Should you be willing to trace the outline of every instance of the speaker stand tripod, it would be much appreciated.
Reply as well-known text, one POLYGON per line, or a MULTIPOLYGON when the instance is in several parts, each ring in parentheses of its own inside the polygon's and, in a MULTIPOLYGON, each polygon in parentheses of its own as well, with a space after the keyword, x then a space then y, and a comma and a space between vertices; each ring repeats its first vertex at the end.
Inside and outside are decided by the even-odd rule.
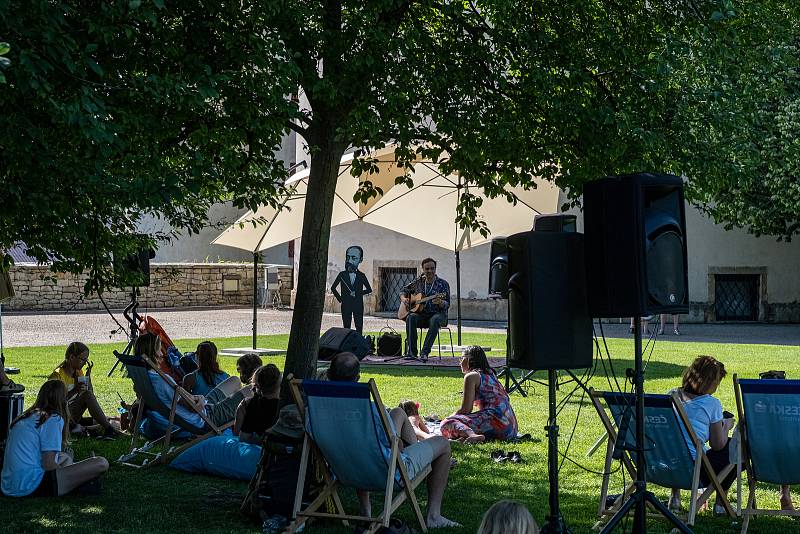
POLYGON ((647 504, 651 505, 659 513, 663 516, 679 531, 685 534, 692 534, 692 530, 677 517, 651 492, 646 489, 646 473, 644 446, 644 376, 642 362, 642 343, 640 314, 636 314, 634 318, 634 347, 635 365, 633 378, 635 397, 635 419, 636 425, 635 439, 636 473, 635 490, 612 517, 602 530, 601 534, 610 533, 630 511, 634 507, 633 534, 646 534, 646 522, 647 504))
MULTIPOLYGON (((138 292, 138 288, 133 287, 131 291, 131 301, 123 311, 123 317, 128 321, 130 330, 129 336, 129 340, 125 348, 121 354, 125 355, 129 355, 133 348, 138 337, 139 327, 142 318, 136 311, 139 305, 137 297, 138 292)), ((120 362, 119 358, 114 364, 106 376, 111 377, 120 362)))
POLYGON ((548 373, 548 399, 549 413, 548 424, 545 428, 548 436, 548 468, 549 490, 549 515, 545 517, 547 522, 541 528, 541 533, 552 534, 571 534, 560 511, 558 473, 558 438, 559 428, 557 424, 557 406, 555 392, 558 386, 558 378, 556 370, 550 369, 548 373))

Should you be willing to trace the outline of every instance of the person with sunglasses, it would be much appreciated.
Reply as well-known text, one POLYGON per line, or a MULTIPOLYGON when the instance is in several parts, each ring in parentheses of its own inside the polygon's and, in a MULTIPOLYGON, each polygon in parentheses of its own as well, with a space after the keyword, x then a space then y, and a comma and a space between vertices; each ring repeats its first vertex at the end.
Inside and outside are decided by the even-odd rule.
POLYGON ((93 364, 89 359, 89 348, 82 342, 74 341, 67 348, 64 360, 50 375, 47 379, 63 381, 67 389, 67 400, 70 419, 70 433, 81 434, 85 430, 81 423, 83 415, 88 411, 91 420, 83 420, 84 423, 100 425, 103 429, 102 437, 108 439, 114 439, 120 434, 111 424, 100 406, 94 393, 91 381, 91 375, 93 364))

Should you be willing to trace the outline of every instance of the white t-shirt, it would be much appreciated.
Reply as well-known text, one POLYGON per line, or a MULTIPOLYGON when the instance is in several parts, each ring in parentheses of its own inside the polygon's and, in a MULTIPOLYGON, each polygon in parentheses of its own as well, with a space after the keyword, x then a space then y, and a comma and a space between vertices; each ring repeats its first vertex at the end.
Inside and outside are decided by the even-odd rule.
MULTIPOLYGON (((166 377, 172 382, 169 384, 155 371, 149 370, 148 373, 151 383, 159 399, 166 407, 170 407, 175 393, 175 384, 171 377, 166 377)), ((198 413, 182 405, 179 400, 175 413, 181 417, 190 424, 198 428, 202 428, 205 423, 198 413)), ((160 415, 157 419, 161 419, 165 427, 168 423, 160 415)), ((155 412, 153 412, 154 417, 159 415, 155 412)))
MULTIPOLYGON (((684 410, 695 433, 698 438, 704 445, 704 450, 708 450, 709 446, 707 444, 710 437, 710 425, 723 420, 723 411, 721 403, 718 399, 710 395, 700 395, 683 403, 684 410)), ((691 441, 687 432, 682 428, 688 446, 693 458, 697 457, 694 445, 691 441)))
POLYGON ((26 496, 34 492, 42 481, 45 471, 42 461, 42 452, 57 452, 62 450, 62 435, 64 424, 63 419, 57 415, 52 415, 40 426, 36 428, 40 413, 35 412, 30 416, 21 420, 12 427, 9 434, 5 452, 0 487, 4 495, 17 497, 26 496))

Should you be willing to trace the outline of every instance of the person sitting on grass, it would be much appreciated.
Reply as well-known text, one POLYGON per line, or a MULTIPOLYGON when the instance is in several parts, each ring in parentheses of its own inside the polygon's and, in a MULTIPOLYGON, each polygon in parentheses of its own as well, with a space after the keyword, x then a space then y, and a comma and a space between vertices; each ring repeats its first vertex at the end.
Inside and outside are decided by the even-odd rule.
POLYGON ((242 384, 250 384, 252 380, 253 375, 257 369, 263 365, 262 359, 260 357, 257 353, 247 353, 238 358, 236 364, 236 369, 242 384))
MULTIPOLYGON (((205 395, 193 395, 191 401, 180 397, 175 412, 188 423, 197 428, 205 428, 205 423, 197 411, 202 412, 218 427, 233 421, 238 406, 243 400, 252 397, 251 385, 243 387, 238 377, 230 377, 223 381, 205 395)), ((159 337, 150 333, 142 334, 137 340, 134 349, 137 356, 145 357, 156 366, 160 365, 160 354, 161 342, 159 337)), ((148 375, 158 398, 166 406, 171 406, 175 392, 176 385, 173 379, 167 375, 167 381, 153 369, 148 369, 148 375)), ((147 416, 152 416, 166 428, 167 423, 155 412, 150 412, 147 416)))
POLYGON ((69 344, 66 350, 64 360, 49 376, 48 380, 59 380, 65 384, 67 392, 67 399, 71 425, 69 429, 72 433, 82 434, 85 430, 81 423, 92 425, 100 425, 103 429, 103 437, 110 439, 117 437, 120 433, 111 424, 101 407, 94 393, 91 376, 94 363, 89 360, 90 349, 82 342, 76 341, 69 344), (82 420, 83 415, 87 410, 91 419, 87 420, 82 420), (82 371, 86 365, 86 372, 82 371))
POLYGON ((484 516, 478 530, 478 534, 539 534, 539 528, 532 516, 526 507, 518 502, 507 500, 501 500, 492 505, 487 511, 484 516))
POLYGON ((218 351, 216 345, 210 341, 205 341, 198 344, 195 353, 198 365, 198 369, 188 374, 184 377, 182 382, 183 388, 195 395, 206 395, 213 389, 229 377, 230 375, 220 369, 217 357, 218 351))
POLYGON ((511 406, 508 394, 500 383, 490 365, 483 349, 479 346, 472 345, 465 349, 461 361, 461 369, 464 374, 463 396, 461 406, 455 413, 444 419, 441 425, 441 432, 444 437, 469 443, 479 443, 487 439, 508 440, 517 437, 518 428, 515 414, 511 406))
MULTIPOLYGON (((390 411, 390 417, 401 440, 401 455, 411 477, 430 464, 432 471, 427 478, 428 494, 428 510, 426 520, 428 529, 461 526, 441 515, 441 505, 449 474, 451 463, 450 443, 440 436, 434 436, 423 441, 417 441, 412 425, 402 408, 395 408, 390 411)), ((327 374, 328 380, 336 382, 358 382, 360 378, 360 362, 353 353, 343 352, 332 358, 327 374)), ((368 491, 357 491, 361 516, 371 516, 371 505, 368 491)))
MULTIPOLYGON (((724 416, 721 402, 713 396, 727 372, 723 364, 711 356, 698 356, 682 374, 682 387, 676 391, 693 430, 702 444, 709 443, 711 448, 706 447, 706 456, 715 472, 718 473, 729 464, 729 439, 728 435, 734 424, 734 418, 724 416)), ((681 511, 680 489, 673 488, 668 507, 674 511, 681 511)), ((732 470, 720 483, 726 492, 736 478, 736 470, 732 470)), ((722 515, 726 513, 720 495, 717 495, 714 507, 714 515, 722 515)), ((684 437, 693 459, 696 458, 696 449, 688 435, 684 433, 684 437)), ((701 470, 700 479, 701 486, 707 486, 711 482, 705 470, 701 470)))
POLYGON ((87 490, 99 490, 99 482, 93 482, 110 469, 108 461, 101 457, 93 457, 74 463, 71 453, 65 452, 68 436, 69 410, 67 404, 67 392, 65 384, 58 380, 48 380, 39 391, 35 403, 12 422, 9 432, 0 479, 0 488, 4 495, 12 497, 34 496, 49 497, 62 496, 82 487, 87 490))
POLYGON ((281 371, 273 364, 268 364, 257 369, 252 378, 252 388, 253 394, 252 398, 242 401, 236 412, 236 419, 233 430, 234 435, 239 435, 239 441, 254 444, 261 444, 267 430, 277 421, 280 405, 281 371))
POLYGON ((404 400, 398 405, 406 414, 413 427, 417 439, 421 441, 430 438, 436 434, 431 433, 426 424, 424 419, 419 415, 419 405, 416 401, 410 400, 404 400))

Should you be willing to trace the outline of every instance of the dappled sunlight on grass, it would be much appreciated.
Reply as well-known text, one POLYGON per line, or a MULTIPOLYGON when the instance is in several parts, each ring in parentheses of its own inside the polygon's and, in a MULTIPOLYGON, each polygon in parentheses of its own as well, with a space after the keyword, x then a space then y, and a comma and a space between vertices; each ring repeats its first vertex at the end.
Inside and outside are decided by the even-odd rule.
MULTIPOLYGON (((112 460, 111 471, 104 477, 102 494, 95 497, 68 497, 60 499, 0 499, 4 532, 54 531, 181 532, 251 532, 258 527, 247 522, 238 511, 247 483, 179 472, 163 466, 140 470, 121 467, 114 462, 129 446, 127 438, 111 442, 83 439, 72 443, 79 460, 94 452, 112 460)), ((466 525, 450 532, 474 533, 485 510, 498 499, 511 498, 524 502, 541 524, 548 512, 547 445, 543 428, 547 422, 547 387, 537 384, 529 389, 529 397, 511 396, 521 429, 540 440, 517 443, 489 443, 473 446, 453 445, 453 457, 459 461, 452 471, 444 502, 443 514, 466 525), (489 456, 493 449, 520 451, 522 464, 496 463, 489 456)), ((723 361, 730 372, 717 394, 725 407, 734 412, 731 374, 754 378, 763 369, 785 369, 791 378, 800 377, 800 349, 789 346, 730 345, 658 341, 647 365, 646 391, 663 392, 680 384, 680 372, 698 354, 711 354, 723 361)), ((464 377, 455 369, 409 369, 368 367, 362 377, 375 379, 386 406, 396 406, 402 399, 414 399, 421 403, 421 412, 446 417, 459 407, 464 377)), ((604 445, 590 458, 586 452, 604 431, 589 401, 578 392, 565 403, 559 418, 561 451, 575 432, 567 454, 571 459, 594 472, 603 470, 604 445)), ((565 460, 560 475, 562 512, 573 532, 588 532, 595 520, 601 478, 565 460)), ((9 364, 23 369, 15 379, 27 386, 26 405, 30 405, 40 384, 63 357, 64 347, 6 348, 9 364)), ((117 392, 129 401, 134 397, 130 382, 118 371, 108 379, 105 375, 115 362, 111 350, 122 348, 117 344, 91 345, 95 368, 94 383, 98 397, 106 412, 114 412, 118 403, 117 392)), ((632 366, 632 339, 609 339, 610 361, 623 388, 625 368, 632 366)), ((758 517, 750 525, 751 533, 800 532, 800 521, 758 517)), ((729 521, 704 513, 699 516, 695 532, 733 532, 729 521)), ((464 334, 464 344, 504 346, 504 336, 491 334, 464 334)), ((762 506, 778 505, 777 487, 760 485, 757 498, 762 506)), ((285 348, 288 336, 260 336, 258 347, 285 348)), ((250 346, 251 338, 214 339, 220 348, 250 346)), ((600 365, 589 385, 606 391, 611 387, 600 365)), ((343 526, 316 524, 309 532, 353 532, 343 526)), ((623 485, 621 470, 611 476, 611 493, 619 493, 623 485)), ((342 497, 349 511, 356 511, 355 493, 345 489, 342 497)), ((193 350, 201 339, 175 341, 181 351, 193 350)), ((234 373, 236 358, 223 357, 220 364, 227 372, 234 373)), ((650 521, 649 532, 667 533, 666 523, 650 521)), ((406 505, 397 512, 399 517, 413 525, 414 518, 406 505)), ((558 393, 559 401, 575 387, 573 383, 563 385, 558 393)), ((284 357, 269 357, 264 360, 283 367, 284 357)), ((428 503, 424 487, 418 492, 423 508, 428 503)), ((659 497, 666 498, 668 490, 651 487, 659 497)), ((372 499, 376 510, 382 505, 378 495, 372 499)))

